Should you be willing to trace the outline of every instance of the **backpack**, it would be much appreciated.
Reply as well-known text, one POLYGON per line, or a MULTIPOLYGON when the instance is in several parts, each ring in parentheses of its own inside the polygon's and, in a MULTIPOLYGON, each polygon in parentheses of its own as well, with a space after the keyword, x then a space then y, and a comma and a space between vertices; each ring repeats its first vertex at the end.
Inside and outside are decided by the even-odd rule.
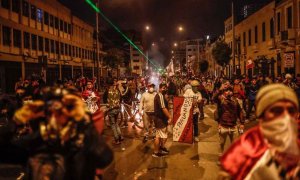
POLYGON ((64 158, 62 155, 56 154, 45 154, 41 153, 33 156, 34 157, 30 157, 27 164, 26 177, 25 179, 36 180, 46 179, 53 180, 60 180, 64 179, 65 175, 65 165, 64 158))

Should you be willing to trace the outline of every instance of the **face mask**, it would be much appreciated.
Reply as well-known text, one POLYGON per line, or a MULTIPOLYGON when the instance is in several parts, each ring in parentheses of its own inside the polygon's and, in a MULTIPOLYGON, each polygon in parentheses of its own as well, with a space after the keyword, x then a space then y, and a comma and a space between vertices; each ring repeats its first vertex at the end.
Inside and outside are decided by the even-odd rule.
POLYGON ((154 92, 154 88, 152 86, 150 89, 149 87, 149 92, 152 93, 154 92))
POLYGON ((162 93, 164 96, 167 92, 167 90, 163 90, 162 93))
POLYGON ((23 100, 23 105, 25 105, 33 102, 33 100, 25 100, 24 102, 23 100))
POLYGON ((263 135, 268 141, 271 146, 272 147, 279 152, 281 152, 298 155, 300 154, 299 149, 297 144, 298 130, 298 125, 295 119, 288 115, 287 115, 283 118, 278 118, 273 120, 269 122, 261 122, 260 126, 263 135))

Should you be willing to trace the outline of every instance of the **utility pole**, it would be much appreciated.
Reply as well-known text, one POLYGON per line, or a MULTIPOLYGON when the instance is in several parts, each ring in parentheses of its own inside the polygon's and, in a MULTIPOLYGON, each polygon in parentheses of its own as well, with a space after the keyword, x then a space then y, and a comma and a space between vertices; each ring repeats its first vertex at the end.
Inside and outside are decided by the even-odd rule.
POLYGON ((236 73, 236 64, 235 59, 236 51, 235 53, 236 46, 235 31, 235 23, 234 8, 234 0, 232 0, 232 5, 231 3, 232 7, 231 6, 232 10, 232 33, 233 39, 232 44, 233 60, 233 72, 236 73))
MULTIPOLYGON (((98 87, 97 87, 99 91, 100 84, 99 69, 99 41, 98 43, 99 39, 99 19, 98 12, 96 12, 96 54, 95 58, 97 59, 95 59, 96 65, 96 74, 98 87)), ((97 8, 99 4, 99 0, 97 0, 96 4, 97 8)))

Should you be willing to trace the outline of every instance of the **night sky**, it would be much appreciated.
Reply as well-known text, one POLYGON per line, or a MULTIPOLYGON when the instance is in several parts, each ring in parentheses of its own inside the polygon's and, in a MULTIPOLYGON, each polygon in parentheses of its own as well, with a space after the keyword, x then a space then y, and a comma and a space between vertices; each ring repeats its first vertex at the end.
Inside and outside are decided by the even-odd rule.
MULTIPOLYGON (((161 50, 165 57, 168 57, 168 53, 172 47, 172 44, 177 41, 186 39, 203 37, 207 35, 215 37, 223 34, 224 30, 224 21, 230 14, 231 0, 100 0, 100 8, 106 15, 106 16, 122 29, 134 29, 143 32, 146 24, 150 24, 152 30, 143 35, 148 45, 155 41, 157 45, 161 50), (179 25, 183 26, 185 30, 181 34, 176 30, 179 25)), ((94 25, 94 14, 92 9, 82 0, 59 0, 69 7, 70 7, 75 15, 79 16, 94 25)), ((109 25, 102 19, 99 20, 102 20, 101 29, 106 29, 109 25)))

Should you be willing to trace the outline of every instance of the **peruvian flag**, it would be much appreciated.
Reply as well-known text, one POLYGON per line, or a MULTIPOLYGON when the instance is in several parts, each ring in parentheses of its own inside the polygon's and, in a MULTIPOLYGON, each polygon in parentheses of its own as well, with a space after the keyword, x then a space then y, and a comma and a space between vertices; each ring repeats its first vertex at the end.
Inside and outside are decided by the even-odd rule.
POLYGON ((180 142, 188 143, 192 144, 193 142, 193 126, 192 122, 193 110, 192 106, 193 102, 193 98, 175 97, 174 96, 173 103, 173 141, 180 142))

